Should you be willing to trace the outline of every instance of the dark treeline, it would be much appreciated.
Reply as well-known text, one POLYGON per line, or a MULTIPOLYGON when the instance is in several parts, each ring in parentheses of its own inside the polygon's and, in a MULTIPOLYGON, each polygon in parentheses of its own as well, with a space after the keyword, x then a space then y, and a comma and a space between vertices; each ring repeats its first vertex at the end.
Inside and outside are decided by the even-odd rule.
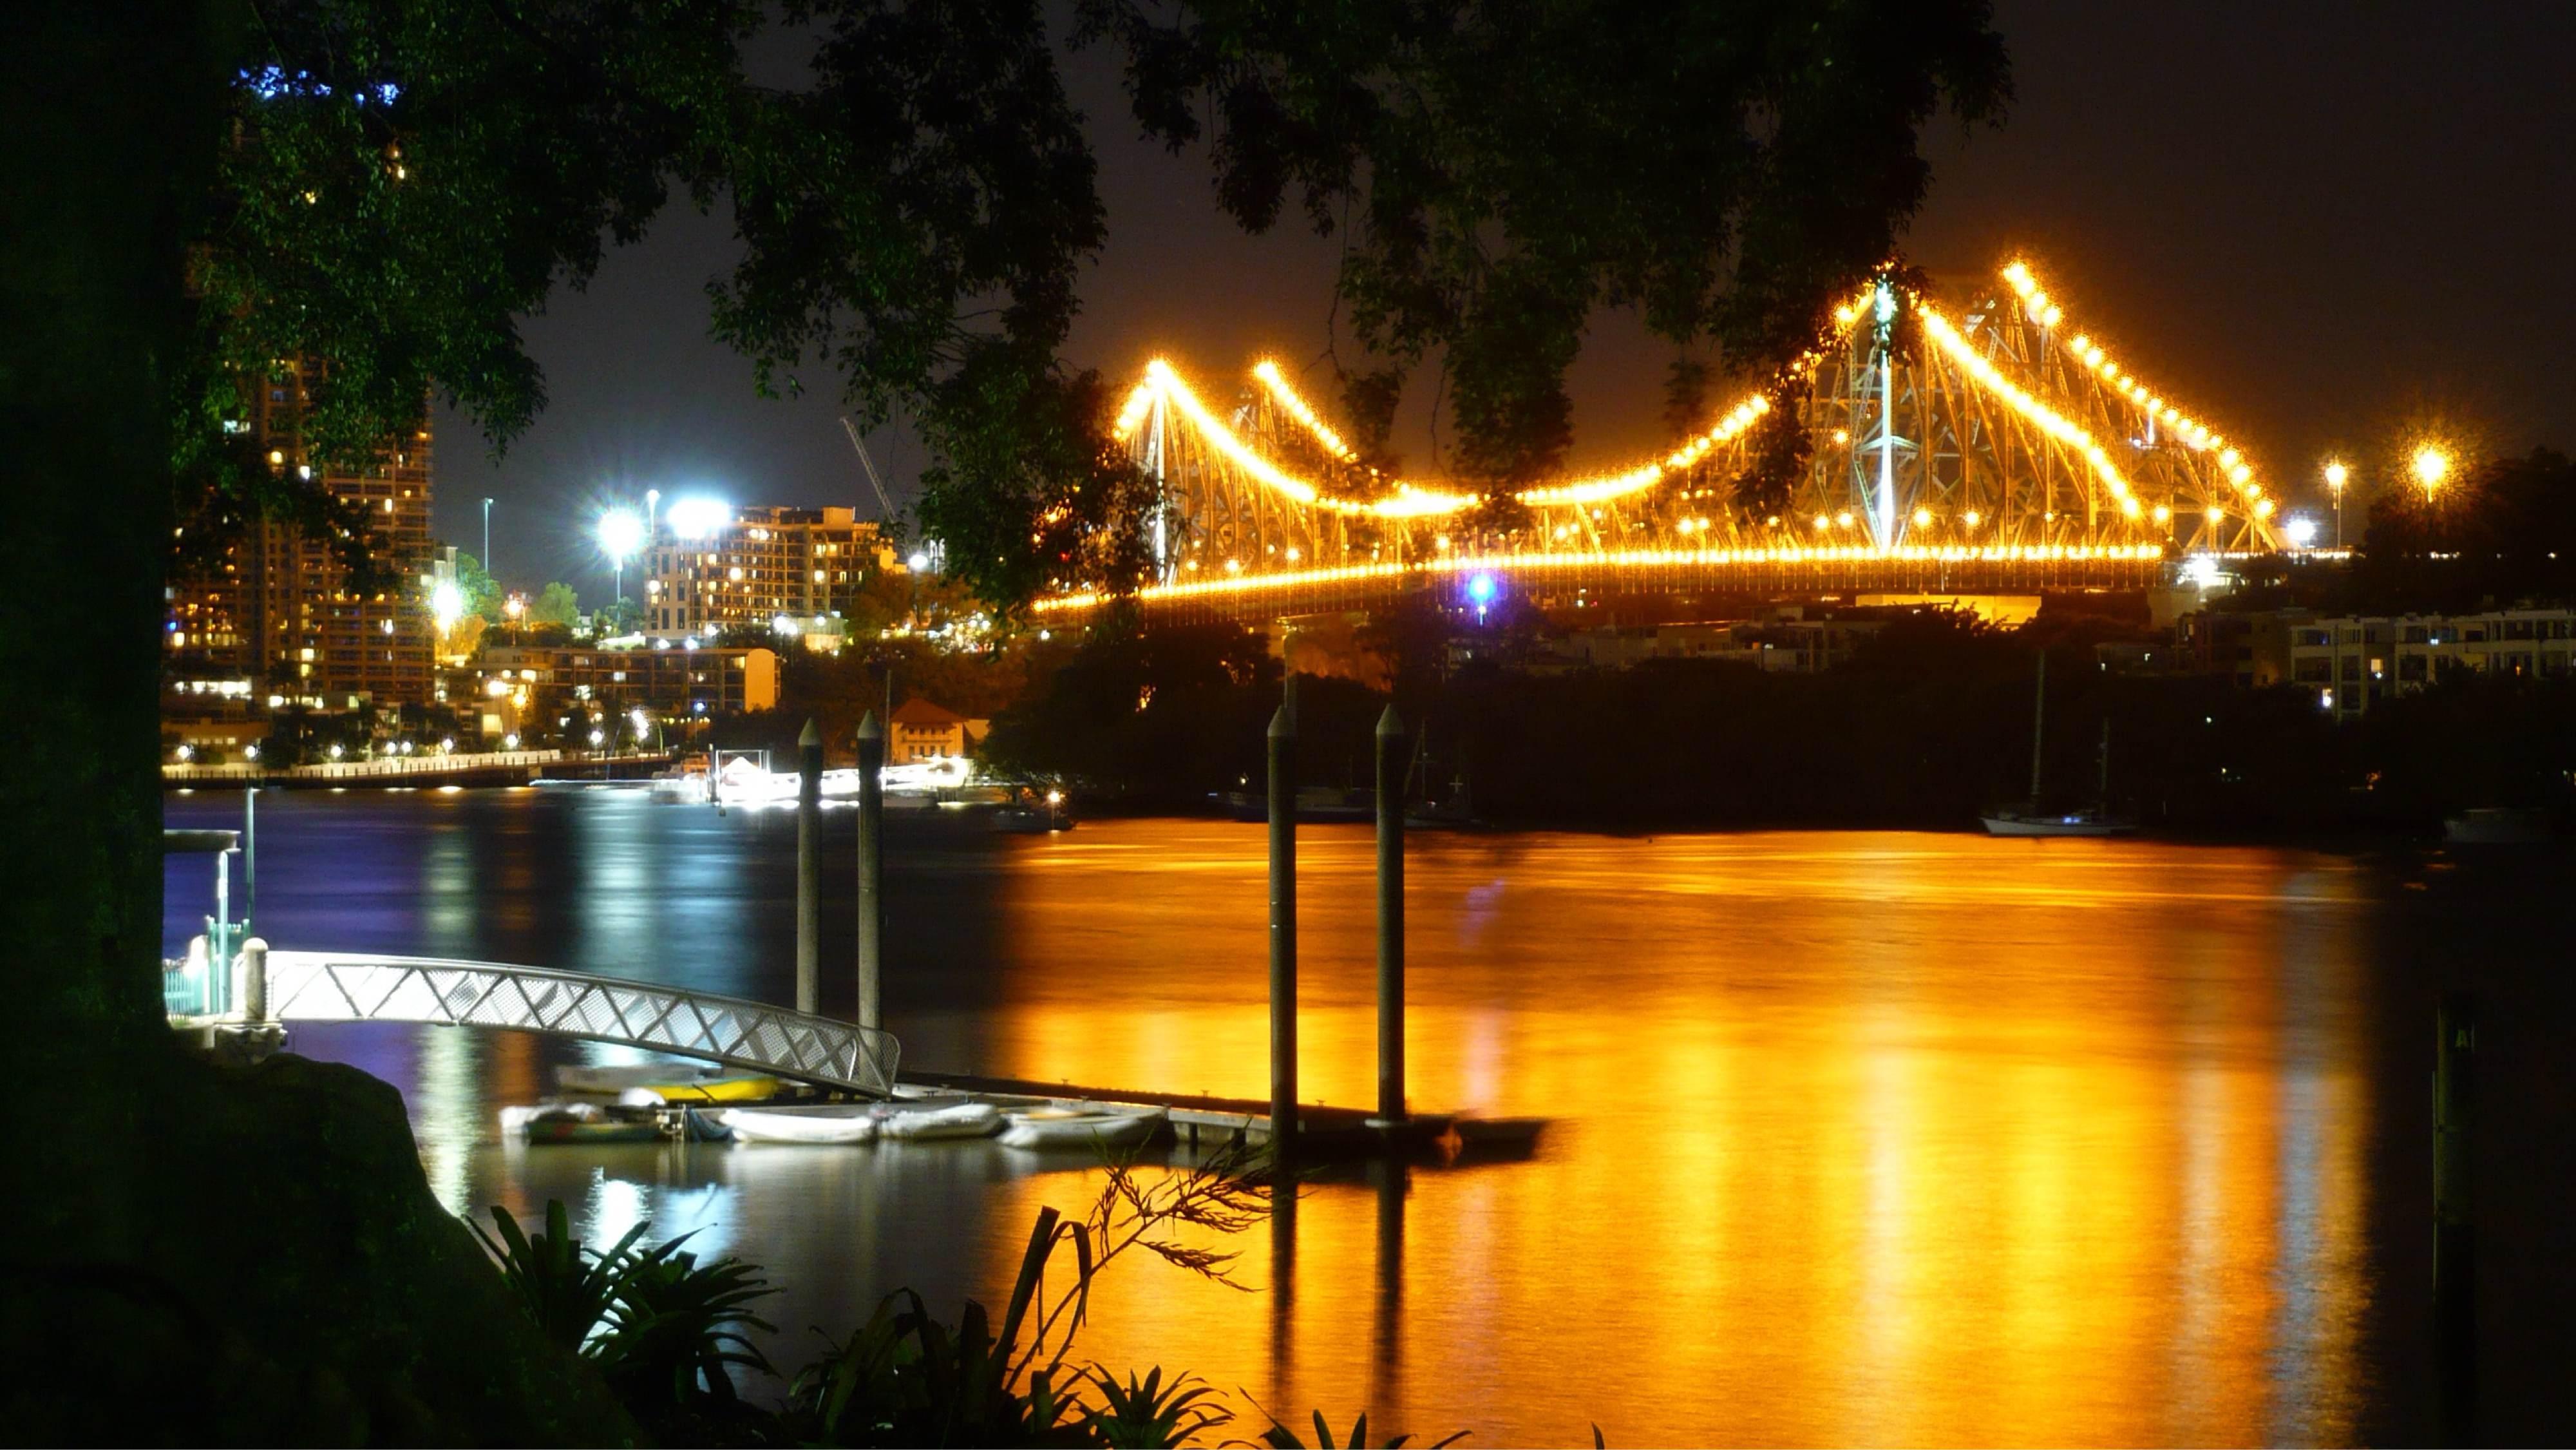
MULTIPOLYGON (((2092 645, 2106 625, 2046 620, 2008 632, 1963 617, 1929 613, 1895 621, 1844 667, 1820 674, 1767 673, 1740 665, 1666 660, 1626 670, 1536 674, 1472 665, 1447 673, 1398 669, 1397 703, 1409 725, 1429 731, 1423 770, 1436 788, 1463 773, 1479 814, 1492 821, 1629 828, 1780 825, 1967 827, 1982 807, 2028 798, 2036 656, 2050 653, 2043 800, 2072 805, 2097 799, 2103 724, 2110 724, 2110 800, 2161 827, 2210 832, 2429 828, 2448 812, 2482 804, 2568 806, 2576 751, 2576 684, 2457 675, 2340 726, 2301 688, 2246 690, 2217 677, 2115 675, 2100 668, 2092 645)), ((999 720, 987 752, 1001 765, 1073 781, 1093 809, 1159 811, 1201 808, 1210 793, 1262 786, 1262 733, 1283 692, 1278 665, 1250 631, 1212 626, 1090 644, 999 720)), ((1388 696, 1345 679, 1299 677, 1301 776, 1310 785, 1368 785, 1371 729, 1388 696)))

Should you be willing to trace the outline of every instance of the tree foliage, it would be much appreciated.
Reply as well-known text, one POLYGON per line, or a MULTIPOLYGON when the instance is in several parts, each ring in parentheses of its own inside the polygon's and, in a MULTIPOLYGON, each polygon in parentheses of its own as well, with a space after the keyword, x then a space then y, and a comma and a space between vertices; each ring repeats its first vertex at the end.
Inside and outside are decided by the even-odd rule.
POLYGON ((1739 368, 1764 372, 1789 360, 1821 331, 1834 298, 1885 260, 1930 182, 1918 134, 1943 109, 1970 123, 1995 119, 2010 96, 2009 67, 1986 0, 1762 0, 1599 7, 1444 0, 1322 7, 1200 0, 1171 11, 1136 0, 1083 0, 1083 34, 1122 43, 1136 119, 1169 144, 1208 143, 1220 205, 1249 231, 1266 231, 1293 200, 1316 230, 1343 237, 1338 297, 1372 363, 1351 373, 1354 415, 1377 417, 1388 384, 1436 352, 1458 417, 1462 469, 1496 493, 1557 469, 1572 438, 1564 378, 1596 307, 1634 307, 1652 331, 1680 345, 1714 340, 1739 368))
POLYGON ((530 624, 568 627, 578 620, 580 613, 578 596, 571 587, 559 581, 550 581, 526 610, 530 624))
POLYGON ((1027 521, 951 502, 988 484, 1008 499, 1050 498, 1073 517, 1102 495, 1077 479, 1035 488, 1027 469, 1083 462, 1063 407, 1028 407, 1031 398, 1088 399, 1079 381, 1058 378, 1055 355, 1074 311, 1075 262, 1103 237, 1091 159, 1061 88, 1034 0, 593 5, 570 0, 271 1, 249 9, 211 218, 192 251, 197 343, 174 385, 183 517, 205 500, 231 500, 230 516, 321 508, 307 485, 254 451, 243 391, 307 358, 326 360, 303 416, 304 442, 317 462, 361 468, 439 393, 474 417, 498 448, 529 426, 546 394, 517 326, 561 285, 584 285, 609 244, 634 241, 677 192, 702 211, 728 205, 744 255, 708 286, 713 332, 746 355, 763 390, 801 391, 807 366, 830 371, 863 419, 907 409, 948 463, 930 510, 978 584, 1006 593, 1028 576, 979 566, 1020 541, 1027 521), (793 89, 756 84, 745 74, 744 45, 775 27, 814 39, 806 83, 793 89))
POLYGON ((2489 600, 2576 599, 2576 461, 2550 448, 2537 448, 2525 456, 2489 458, 2462 470, 2455 482, 2429 495, 2411 483, 2395 486, 2373 500, 2354 580, 2361 607, 2468 608, 2489 600))

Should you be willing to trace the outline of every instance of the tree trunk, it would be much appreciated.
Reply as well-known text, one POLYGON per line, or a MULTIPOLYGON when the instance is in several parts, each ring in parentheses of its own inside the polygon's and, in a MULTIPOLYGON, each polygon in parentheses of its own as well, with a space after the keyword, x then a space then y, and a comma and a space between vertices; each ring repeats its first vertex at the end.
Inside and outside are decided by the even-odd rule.
POLYGON ((222 127, 228 37, 243 33, 246 12, 221 4, 43 0, 0 7, 0 669, 0 932, 13 1073, 46 1091, 44 1127, 0 1147, 11 1232, 0 1250, 0 1360, 21 1369, 0 1391, 0 1427, 23 1443, 626 1442, 635 1429, 585 1365, 545 1341, 461 1225, 430 1194, 398 1093, 358 1071, 284 1056, 250 1069, 221 1067, 178 1049, 160 1006, 161 873, 158 690, 172 498, 166 383, 187 323, 182 267, 192 210, 207 193, 222 127))

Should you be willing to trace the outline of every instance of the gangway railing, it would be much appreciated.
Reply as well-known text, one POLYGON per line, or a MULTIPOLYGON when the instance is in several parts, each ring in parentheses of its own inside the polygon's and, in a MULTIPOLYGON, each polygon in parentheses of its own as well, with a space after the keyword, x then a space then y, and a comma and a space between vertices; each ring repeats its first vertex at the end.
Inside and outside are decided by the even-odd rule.
POLYGON ((892 1034, 742 999, 637 981, 534 967, 452 959, 268 949, 243 954, 243 971, 264 955, 264 993, 247 983, 239 998, 251 1011, 280 1022, 405 1022, 518 1030, 621 1044, 754 1070, 793 1081, 869 1095, 892 1096, 900 1047, 892 1034))

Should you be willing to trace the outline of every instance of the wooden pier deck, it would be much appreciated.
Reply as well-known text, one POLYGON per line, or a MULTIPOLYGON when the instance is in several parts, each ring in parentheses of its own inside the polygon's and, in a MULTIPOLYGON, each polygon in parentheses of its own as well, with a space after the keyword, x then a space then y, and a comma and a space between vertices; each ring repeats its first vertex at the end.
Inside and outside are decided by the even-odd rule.
MULTIPOLYGON (((1299 1157, 1315 1161, 1401 1156, 1443 1161, 1508 1159, 1532 1154, 1548 1120, 1536 1118, 1489 1118, 1443 1113, 1413 1115, 1398 1123, 1381 1123, 1365 1109, 1308 1104, 1300 1109, 1299 1157)), ((1267 1101, 905 1069, 900 1075, 901 1082, 1001 1098, 1083 1101, 1164 1108, 1176 1140, 1189 1147, 1218 1146, 1232 1140, 1265 1144, 1272 1135, 1267 1101)))

